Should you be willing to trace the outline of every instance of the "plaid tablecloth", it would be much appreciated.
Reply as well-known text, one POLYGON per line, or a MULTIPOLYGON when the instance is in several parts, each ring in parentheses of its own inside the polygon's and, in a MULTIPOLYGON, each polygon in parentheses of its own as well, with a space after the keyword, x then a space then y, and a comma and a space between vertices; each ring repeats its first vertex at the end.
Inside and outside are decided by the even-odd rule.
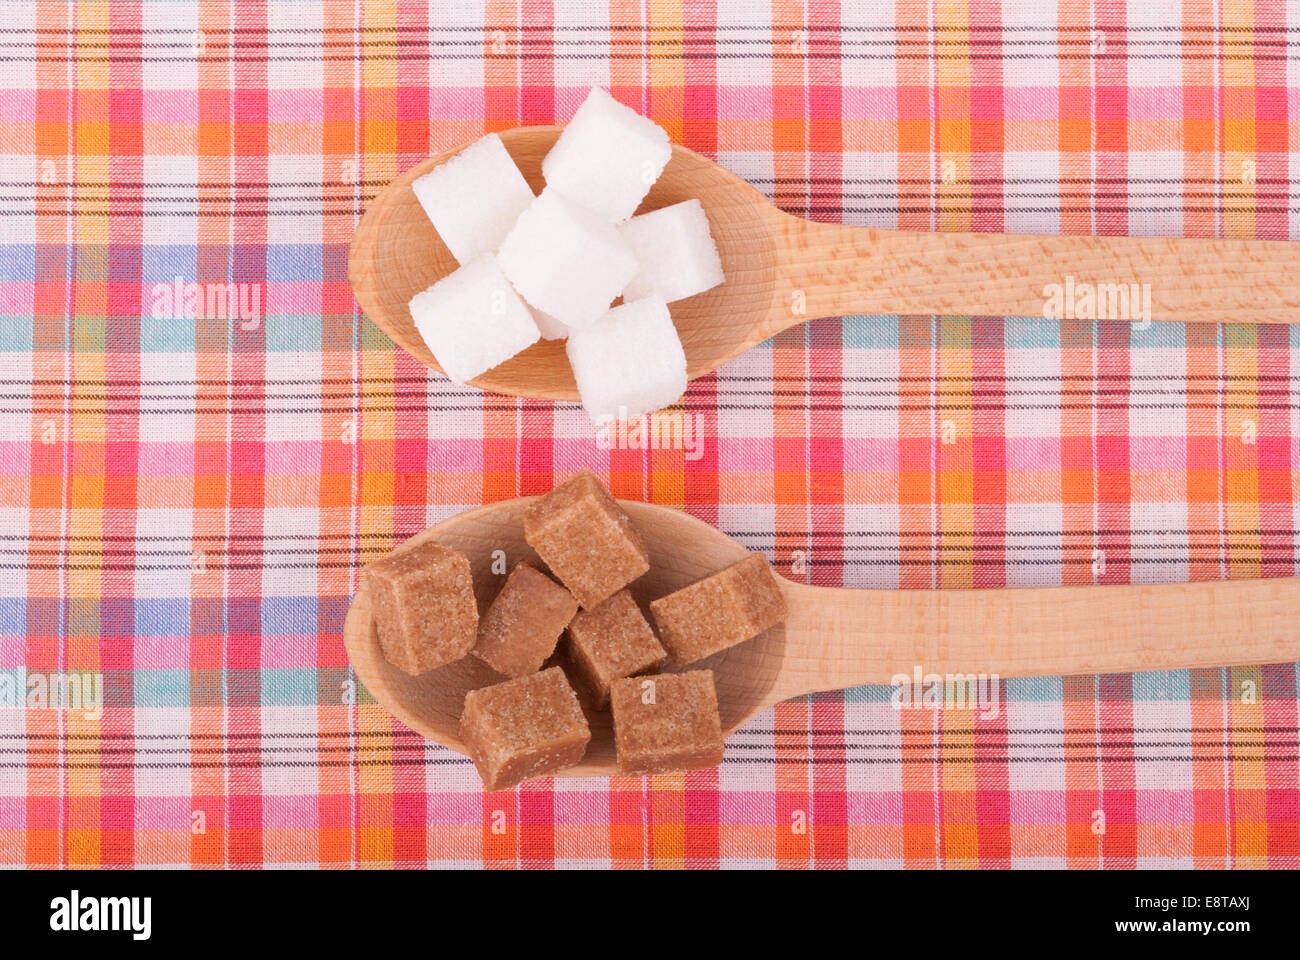
POLYGON ((520 401, 453 386, 398 350, 356 310, 345 275, 349 238, 369 197, 419 159, 494 129, 565 121, 594 83, 655 118, 677 140, 743 175, 785 209, 813 219, 912 229, 1299 238, 1300 9, 1280 2, 781 2, 653 3, 173 2, 0 3, 0 860, 9 865, 902 866, 1300 866, 1297 665, 1002 681, 997 711, 896 709, 885 686, 779 704, 730 738, 721 769, 646 779, 554 779, 485 797, 469 761, 398 726, 353 682, 339 633, 360 565, 433 522, 479 503, 543 491, 578 467, 597 469, 618 495, 681 507, 770 556, 791 578, 867 589, 1247 579, 1297 573, 1299 334, 1285 328, 951 317, 824 319, 783 335, 692 385, 680 408, 699 434, 675 450, 609 449, 575 405, 520 401), (103 683, 101 709, 66 709, 76 679, 103 683), (212 307, 214 290, 241 309, 212 307))

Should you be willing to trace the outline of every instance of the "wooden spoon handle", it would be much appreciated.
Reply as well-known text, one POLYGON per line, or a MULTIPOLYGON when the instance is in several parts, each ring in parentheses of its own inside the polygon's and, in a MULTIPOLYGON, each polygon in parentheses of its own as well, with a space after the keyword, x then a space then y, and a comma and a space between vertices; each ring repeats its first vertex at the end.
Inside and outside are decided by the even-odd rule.
POLYGON ((1300 323, 1300 244, 1277 241, 903 232, 809 222, 778 212, 774 228, 778 239, 777 296, 772 319, 777 330, 814 317, 867 314, 1045 317, 1126 320, 1144 325, 1149 321, 1273 323, 1300 323))
POLYGON ((956 590, 850 590, 787 584, 788 612, 785 653, 770 703, 806 693, 869 684, 889 684, 899 673, 980 674, 1010 677, 1104 673, 1294 661, 1300 657, 1300 577, 1176 584, 956 590))

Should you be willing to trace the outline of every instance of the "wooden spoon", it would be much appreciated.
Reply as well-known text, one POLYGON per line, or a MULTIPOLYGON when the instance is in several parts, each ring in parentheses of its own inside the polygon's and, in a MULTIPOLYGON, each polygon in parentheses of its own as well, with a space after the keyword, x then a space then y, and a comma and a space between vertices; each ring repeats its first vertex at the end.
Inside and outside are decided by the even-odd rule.
MULTIPOLYGON (((1043 317, 1050 284, 1150 284, 1151 319, 1193 322, 1300 322, 1300 244, 1272 241, 902 232, 806 221, 781 212, 744 180, 683 146, 674 145, 671 161, 641 207, 642 212, 697 197, 706 210, 727 278, 723 285, 670 306, 684 346, 691 379, 705 374, 779 332, 811 318, 863 314, 1043 317)), ((407 306, 411 297, 458 267, 417 202, 410 184, 460 149, 429 158, 396 179, 373 200, 360 223, 351 247, 349 270, 353 291, 364 312, 399 345, 434 369, 442 369, 413 326, 407 306)), ((562 341, 542 341, 471 382, 483 389, 513 395, 558 400, 579 399, 562 341)), ((501 132, 501 138, 535 192, 544 187, 540 163, 560 132, 560 127, 524 127, 501 132)))
MULTIPOLYGON (((811 692, 890 682, 898 674, 982 674, 1003 677, 1085 674, 1294 661, 1300 657, 1300 577, 1187 584, 968 590, 861 590, 807 586, 781 579, 790 609, 786 624, 690 667, 714 670, 723 729, 729 734, 766 706, 811 692)), ((414 678, 389 665, 380 652, 367 594, 363 589, 354 599, 345 624, 345 646, 357 676, 378 702, 406 725, 431 740, 465 753, 458 731, 461 708, 467 691, 503 680, 473 656, 414 678)), ((647 541, 652 569, 630 587, 641 605, 744 558, 746 549, 715 528, 669 507, 620 501, 647 541)), ((456 515, 406 542, 399 550, 430 539, 466 553, 472 565, 480 607, 491 601, 504 579, 491 571, 492 551, 504 551, 508 565, 538 559, 522 538, 522 512, 535 497, 494 503, 456 515)), ((593 738, 584 761, 565 775, 611 775, 617 772, 609 715, 588 710, 593 738)))

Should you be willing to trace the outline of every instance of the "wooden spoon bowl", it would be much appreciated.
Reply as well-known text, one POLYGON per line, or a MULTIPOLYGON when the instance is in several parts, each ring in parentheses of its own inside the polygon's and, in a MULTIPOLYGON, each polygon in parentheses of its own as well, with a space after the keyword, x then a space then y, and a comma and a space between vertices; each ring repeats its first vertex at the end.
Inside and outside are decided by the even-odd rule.
MULTIPOLYGON (((708 197, 706 210, 727 281, 703 294, 673 303, 670 309, 684 346, 690 378, 709 372, 738 353, 736 337, 762 323, 769 312, 774 282, 775 258, 771 232, 763 218, 775 211, 750 184, 684 147, 673 145, 672 159, 639 210, 645 212, 696 197, 708 197)), ((457 268, 457 263, 416 200, 410 184, 459 151, 460 147, 424 161, 392 182, 367 210, 353 242, 350 266, 353 289, 365 313, 401 347, 434 369, 442 370, 411 321, 408 305, 410 298, 457 268)), ((481 388, 514 395, 560 400, 579 399, 563 341, 542 340, 471 382, 481 388)), ((540 163, 563 129, 556 126, 519 128, 500 135, 535 194, 544 187, 540 163)))
MULTIPOLYGON (((459 718, 465 695, 471 690, 506 679, 472 656, 414 678, 384 660, 371 615, 369 597, 364 589, 357 594, 347 618, 345 633, 348 653, 361 682, 397 718, 426 737, 464 753, 465 749, 459 737, 459 718)), ((620 502, 646 537, 652 568, 628 588, 647 615, 649 602, 746 557, 747 551, 718 530, 687 515, 641 503, 620 502)), ((491 571, 493 551, 504 551, 510 569, 521 560, 546 568, 523 538, 523 509, 536 498, 521 498, 493 504, 457 515, 406 542, 399 550, 429 540, 462 551, 470 560, 480 612, 492 601, 505 578, 491 571)), ((734 647, 689 667, 714 670, 723 727, 727 734, 741 725, 768 699, 784 655, 784 627, 777 627, 751 642, 734 647)), ((609 713, 586 709, 594 736, 582 765, 569 773, 613 774, 615 757, 609 713)))
MULTIPOLYGON (((813 692, 889 682, 920 667, 923 674, 978 674, 997 677, 1086 674, 1292 661, 1300 659, 1300 629, 1293 614, 1300 602, 1300 577, 1187 584, 978 590, 858 590, 808 586, 781 579, 790 610, 785 624, 690 667, 714 670, 723 729, 728 735, 768 705, 813 692)), ((414 678, 387 663, 380 650, 366 590, 355 596, 345 624, 345 646, 359 680, 394 717, 427 738, 465 754, 458 718, 467 692, 503 680, 473 656, 414 678)), ((670 507, 620 501, 646 540, 652 569, 629 588, 641 605, 742 559, 748 551, 717 529, 670 507)), ((519 561, 539 562, 522 537, 522 512, 536 497, 495 503, 459 514, 412 538, 398 550, 429 540, 464 552, 470 560, 481 610, 493 599, 504 578, 491 570, 493 551, 504 551, 509 568, 519 561)), ((609 713, 587 710, 594 738, 582 763, 563 775, 612 775, 617 772, 609 713)))

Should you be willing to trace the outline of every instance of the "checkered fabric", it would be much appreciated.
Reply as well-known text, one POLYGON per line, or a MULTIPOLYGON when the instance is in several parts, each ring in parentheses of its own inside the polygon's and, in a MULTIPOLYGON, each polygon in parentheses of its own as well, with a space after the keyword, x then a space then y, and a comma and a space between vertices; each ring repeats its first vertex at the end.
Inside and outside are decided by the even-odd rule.
POLYGON ((412 735, 354 686, 340 632, 360 565, 437 520, 484 502, 542 492, 579 467, 595 468, 619 496, 681 507, 770 556, 787 578, 860 588, 987 587, 1290 576, 1297 573, 1300 335, 1282 326, 1187 326, 975 317, 822 319, 782 335, 693 384, 679 407, 699 430, 694 446, 663 450, 607 449, 575 404, 514 400, 452 385, 400 351, 356 310, 346 276, 347 245, 368 198, 418 160, 495 129, 565 121, 594 83, 657 120, 674 139, 738 172, 787 211, 818 220, 925 230, 1299 238, 1300 8, 1279 2, 740 2, 169 2, 0 3, 0 861, 9 865, 371 866, 1300 866, 1297 665, 1002 681, 997 711, 893 707, 886 686, 826 694, 769 709, 730 739, 721 769, 642 779, 547 779, 486 796, 468 760, 412 735), (102 676, 102 710, 56 709, 59 680, 102 676))

